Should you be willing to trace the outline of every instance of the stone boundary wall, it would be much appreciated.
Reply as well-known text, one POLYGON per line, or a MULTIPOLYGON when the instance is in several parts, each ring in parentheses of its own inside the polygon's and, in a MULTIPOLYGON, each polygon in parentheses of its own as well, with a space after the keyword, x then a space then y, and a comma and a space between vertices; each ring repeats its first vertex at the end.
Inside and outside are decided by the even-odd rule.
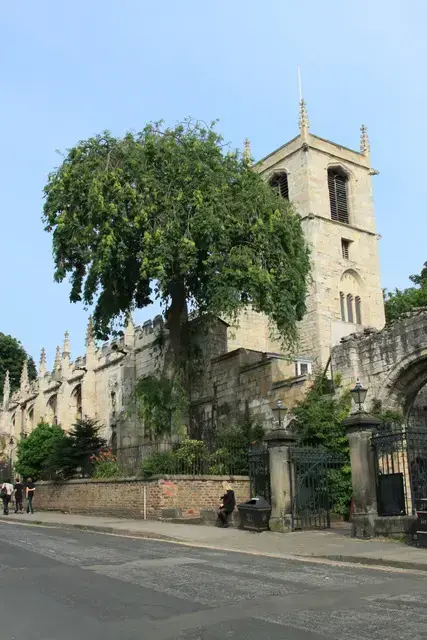
POLYGON ((146 495, 146 519, 186 517, 201 517, 209 521, 213 519, 223 492, 222 481, 229 481, 235 493, 237 504, 249 499, 249 478, 245 476, 171 476, 157 476, 147 481, 134 478, 107 480, 99 479, 82 479, 65 482, 38 482, 34 502, 35 510, 50 510, 81 514, 141 519, 144 515, 144 492, 146 495))

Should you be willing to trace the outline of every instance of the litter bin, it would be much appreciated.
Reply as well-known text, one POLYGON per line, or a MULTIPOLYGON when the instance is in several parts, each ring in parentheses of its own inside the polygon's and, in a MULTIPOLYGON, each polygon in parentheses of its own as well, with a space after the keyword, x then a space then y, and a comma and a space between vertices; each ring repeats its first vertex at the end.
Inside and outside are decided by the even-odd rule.
POLYGON ((243 529, 247 529, 260 532, 269 530, 269 521, 271 514, 271 505, 261 496, 257 496, 252 499, 238 505, 240 521, 239 527, 243 529))
POLYGON ((427 499, 422 499, 417 502, 417 509, 416 514, 417 518, 416 525, 416 533, 418 545, 421 547, 427 547, 427 499))

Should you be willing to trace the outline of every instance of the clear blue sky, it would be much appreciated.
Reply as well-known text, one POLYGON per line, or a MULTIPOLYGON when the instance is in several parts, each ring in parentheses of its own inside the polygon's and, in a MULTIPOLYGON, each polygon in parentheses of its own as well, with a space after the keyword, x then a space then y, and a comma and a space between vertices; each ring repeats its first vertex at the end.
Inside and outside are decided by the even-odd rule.
MULTIPOLYGON (((83 350, 87 314, 82 306, 68 303, 68 285, 52 283, 51 237, 43 231, 41 220, 42 192, 48 172, 60 161, 55 152, 106 128, 117 134, 142 127, 148 120, 165 118, 170 124, 188 115, 205 120, 220 118, 220 129, 233 146, 241 146, 246 135, 251 139, 253 155, 258 159, 297 134, 297 64, 301 67, 312 132, 352 148, 359 148, 359 126, 366 122, 370 136, 373 166, 381 171, 373 182, 378 230, 383 236, 380 244, 383 285, 389 288, 406 286, 408 274, 418 272, 427 257, 425 200, 427 132, 427 91, 425 78, 427 5, 424 0, 415 0, 409 4, 395 0, 340 2, 260 0, 175 1, 120 0, 23 0, 2 4, 0 24, 0 117, 1 139, 0 170, 1 202, 0 283, 0 330, 18 337, 37 361, 42 345, 47 348, 50 365, 66 328, 70 331, 73 358, 83 350)), ((156 310, 148 308, 137 320, 153 316, 156 310)))

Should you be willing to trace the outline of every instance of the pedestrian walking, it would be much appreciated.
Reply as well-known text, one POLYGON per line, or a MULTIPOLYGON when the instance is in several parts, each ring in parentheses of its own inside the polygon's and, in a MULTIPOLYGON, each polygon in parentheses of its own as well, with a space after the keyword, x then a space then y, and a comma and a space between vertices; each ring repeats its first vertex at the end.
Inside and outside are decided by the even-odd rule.
POLYGON ((3 502, 3 511, 4 515, 8 515, 9 511, 9 504, 12 496, 13 490, 13 486, 9 478, 2 485, 0 491, 0 496, 3 502))
POLYGON ((34 513, 33 508, 33 499, 35 491, 35 485, 31 477, 27 480, 26 486, 27 508, 27 513, 31 513, 32 514, 34 513))
POLYGON ((24 486, 20 479, 16 477, 15 481, 14 490, 15 510, 15 514, 19 512, 19 513, 23 513, 23 504, 24 486))
POLYGON ((218 512, 218 516, 221 527, 226 528, 228 527, 228 518, 230 514, 234 511, 236 503, 234 491, 232 489, 231 485, 227 482, 223 482, 223 488, 225 492, 222 497, 220 506, 218 512))

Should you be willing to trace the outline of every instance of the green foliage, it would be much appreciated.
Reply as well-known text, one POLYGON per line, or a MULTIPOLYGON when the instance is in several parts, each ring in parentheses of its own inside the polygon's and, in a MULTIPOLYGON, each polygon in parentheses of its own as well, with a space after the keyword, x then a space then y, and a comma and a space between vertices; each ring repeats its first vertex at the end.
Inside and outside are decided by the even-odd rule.
POLYGON ((331 388, 331 383, 322 374, 318 374, 315 378, 312 386, 302 401, 293 410, 295 421, 295 430, 302 445, 311 446, 322 446, 329 450, 348 455, 348 440, 343 421, 349 414, 351 409, 351 396, 349 391, 342 391, 339 380, 335 378, 335 393, 331 388))
POLYGON ((32 380, 36 379, 37 375, 36 367, 33 359, 29 357, 19 341, 9 335, 4 334, 0 332, 0 399, 2 398, 4 381, 6 373, 9 369, 11 390, 12 392, 19 388, 22 369, 24 361, 28 357, 28 369, 29 379, 32 380))
POLYGON ((91 456, 90 462, 92 463, 93 467, 92 477, 100 479, 103 478, 105 479, 112 478, 124 477, 125 473, 117 459, 108 448, 107 449, 91 456))
POLYGON ((72 450, 76 468, 80 468, 84 475, 88 475, 92 466, 91 457, 105 447, 106 441, 99 436, 100 426, 95 420, 87 419, 80 419, 76 421, 67 437, 72 450))
POLYGON ((381 420, 384 425, 403 424, 404 420, 404 416, 402 411, 390 410, 384 410, 382 406, 382 402, 378 399, 374 399, 372 403, 372 407, 371 411, 372 415, 381 420))
POLYGON ((144 426, 144 433, 152 439, 158 438, 164 435, 183 435, 183 426, 181 422, 181 417, 188 405, 186 395, 178 377, 170 380, 163 376, 149 375, 138 380, 132 395, 130 406, 130 412, 138 415, 144 426))
POLYGON ((63 439, 55 444, 45 462, 45 472, 50 477, 55 477, 63 479, 71 478, 78 473, 82 476, 90 476, 93 469, 93 462, 91 458, 102 450, 105 446, 106 442, 99 435, 100 427, 96 421, 89 419, 78 419, 69 433, 65 434, 63 439))
MULTIPOLYGON (((339 377, 334 378, 334 390, 330 380, 326 379, 322 374, 318 374, 314 380, 313 385, 304 398, 293 410, 295 420, 294 427, 301 445, 316 447, 322 447, 332 452, 339 453, 349 459, 349 452, 348 437, 342 421, 349 415, 351 408, 351 396, 349 391, 341 391, 339 377)), ((349 464, 341 468, 327 470, 328 492, 332 512, 338 515, 348 516, 352 492, 351 475, 351 469, 349 464)))
POLYGON ((43 478, 53 480, 58 479, 65 480, 71 478, 75 474, 76 468, 72 450, 67 436, 64 434, 63 438, 55 443, 50 453, 47 457, 44 463, 43 474, 43 478))
POLYGON ((175 452, 171 450, 169 451, 165 451, 153 452, 142 460, 140 468, 140 472, 143 478, 148 478, 154 475, 164 475, 173 474, 176 466, 175 463, 175 452))
POLYGON ((230 425, 226 425, 219 428, 217 436, 219 442, 228 443, 234 446, 240 446, 247 451, 250 445, 262 442, 265 434, 264 429, 258 422, 245 415, 240 418, 236 423, 230 425))
POLYGON ((36 480, 45 476, 45 465, 55 448, 65 440, 65 434, 59 425, 51 425, 44 423, 40 423, 26 439, 20 440, 17 447, 17 457, 15 465, 15 471, 25 477, 31 477, 36 480))
MULTIPOLYGON (((187 325, 189 304, 198 316, 210 313, 233 319, 241 308, 248 305, 268 316, 286 344, 294 343, 297 336, 297 322, 304 316, 309 268, 309 257, 299 217, 287 201, 279 197, 239 153, 226 151, 222 137, 211 127, 189 120, 170 130, 161 123, 149 124, 142 132, 117 138, 107 132, 79 143, 69 150, 62 163, 49 177, 45 190, 44 221, 46 230, 52 233, 56 281, 61 282, 69 276, 71 282, 70 301, 95 304, 94 323, 98 338, 106 338, 114 329, 116 319, 121 321, 129 309, 146 307, 157 299, 163 304, 169 335, 169 349, 166 367, 170 380, 180 373, 188 360, 187 325)), ((182 383, 187 389, 189 372, 184 372, 182 383)))
POLYGON ((384 291, 384 295, 386 322, 388 323, 400 318, 406 313, 418 307, 427 307, 427 261, 423 266, 420 275, 413 275, 409 278, 415 286, 407 288, 403 290, 396 289, 392 292, 384 291))
POLYGON ((337 515, 348 517, 349 513, 350 502, 352 494, 352 489, 351 466, 348 464, 339 469, 328 469, 328 491, 330 503, 332 506, 332 512, 337 515))
POLYGON ((243 419, 230 427, 219 430, 213 442, 191 439, 186 439, 174 446, 171 450, 162 452, 157 451, 144 458, 141 464, 141 473, 143 477, 149 477, 153 475, 172 474, 211 475, 248 475, 248 451, 251 444, 262 441, 264 433, 263 428, 255 422, 247 419, 243 419))

